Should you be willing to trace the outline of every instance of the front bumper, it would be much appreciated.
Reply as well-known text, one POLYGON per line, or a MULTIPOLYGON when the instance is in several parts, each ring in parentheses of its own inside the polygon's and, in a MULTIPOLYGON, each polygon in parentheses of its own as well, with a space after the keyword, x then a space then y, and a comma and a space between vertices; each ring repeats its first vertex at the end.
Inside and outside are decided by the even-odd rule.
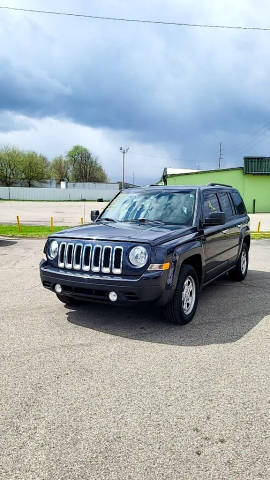
POLYGON ((111 291, 116 292, 118 297, 117 304, 147 302, 156 302, 162 306, 169 300, 173 293, 171 288, 167 284, 168 271, 146 272, 139 277, 123 277, 112 275, 97 275, 56 268, 49 265, 46 260, 42 260, 40 264, 40 275, 43 286, 49 290, 54 291, 55 284, 59 283, 62 288, 62 295, 69 296, 77 299, 111 303, 108 296, 111 291))

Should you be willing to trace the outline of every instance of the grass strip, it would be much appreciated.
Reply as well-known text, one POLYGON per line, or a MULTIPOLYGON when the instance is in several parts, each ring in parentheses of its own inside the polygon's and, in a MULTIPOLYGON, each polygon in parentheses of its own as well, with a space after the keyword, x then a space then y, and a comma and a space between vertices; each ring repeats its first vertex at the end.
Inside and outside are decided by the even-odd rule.
POLYGON ((251 232, 251 238, 255 240, 258 239, 270 239, 270 232, 268 231, 263 231, 259 232, 251 232))
POLYGON ((14 237, 37 238, 47 238, 49 234, 53 234, 53 232, 57 232, 65 229, 70 227, 64 226, 55 226, 52 232, 49 226, 35 226, 21 225, 21 230, 19 233, 17 225, 0 225, 0 236, 14 237))
MULTIPOLYGON (((57 232, 71 227, 66 226, 55 226, 52 232, 49 226, 37 226, 21 225, 21 230, 19 233, 17 225, 0 225, 0 236, 14 237, 45 238, 54 232, 57 232)), ((262 231, 260 232, 251 232, 251 239, 265 239, 270 238, 270 231, 262 231)))

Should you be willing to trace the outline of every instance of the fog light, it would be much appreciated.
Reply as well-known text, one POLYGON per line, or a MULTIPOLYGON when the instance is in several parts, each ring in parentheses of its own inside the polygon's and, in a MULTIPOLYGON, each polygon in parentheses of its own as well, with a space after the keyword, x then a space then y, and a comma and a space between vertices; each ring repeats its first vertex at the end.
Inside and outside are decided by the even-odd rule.
POLYGON ((109 293, 109 297, 110 301, 115 302, 116 302, 118 297, 116 292, 112 291, 109 293))
POLYGON ((55 292, 59 294, 62 292, 62 288, 60 284, 56 284, 55 287, 55 292))

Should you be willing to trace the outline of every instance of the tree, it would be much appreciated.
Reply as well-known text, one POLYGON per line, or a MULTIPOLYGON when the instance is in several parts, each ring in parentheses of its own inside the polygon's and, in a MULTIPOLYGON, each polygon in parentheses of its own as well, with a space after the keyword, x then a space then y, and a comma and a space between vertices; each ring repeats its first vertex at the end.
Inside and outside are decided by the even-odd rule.
POLYGON ((69 181, 71 176, 71 165, 69 160, 64 158, 61 155, 57 157, 51 162, 50 170, 52 178, 58 183, 62 181, 69 181))
POLYGON ((70 164, 72 169, 72 180, 76 182, 108 182, 107 176, 103 168, 96 157, 86 148, 80 145, 76 145, 68 152, 66 157, 70 164))
POLYGON ((48 162, 45 156, 40 155, 35 152, 24 152, 22 156, 21 165, 21 179, 26 181, 30 188, 33 181, 40 181, 48 178, 48 162))
POLYGON ((19 150, 17 148, 8 146, 3 146, 0 151, 0 182, 6 186, 10 186, 17 182, 20 178, 21 174, 21 164, 23 153, 19 150))

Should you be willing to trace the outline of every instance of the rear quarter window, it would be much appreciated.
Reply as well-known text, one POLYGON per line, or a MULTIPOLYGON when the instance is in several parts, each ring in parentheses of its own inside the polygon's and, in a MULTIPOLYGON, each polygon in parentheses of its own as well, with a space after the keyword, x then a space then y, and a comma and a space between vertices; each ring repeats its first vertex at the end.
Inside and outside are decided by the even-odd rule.
POLYGON ((231 195, 235 209, 237 215, 241 215, 246 214, 246 210, 244 202, 241 196, 238 192, 232 192, 231 195))

